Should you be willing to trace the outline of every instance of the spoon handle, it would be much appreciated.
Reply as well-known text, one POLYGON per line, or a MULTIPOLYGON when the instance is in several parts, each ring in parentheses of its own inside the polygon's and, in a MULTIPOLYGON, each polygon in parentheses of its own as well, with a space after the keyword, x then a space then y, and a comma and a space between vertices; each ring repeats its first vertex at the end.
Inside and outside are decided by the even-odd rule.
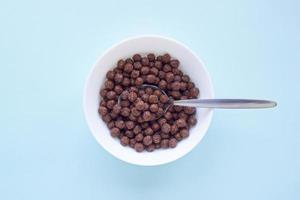
POLYGON ((273 101, 264 100, 244 99, 189 99, 185 100, 176 100, 172 103, 175 105, 182 106, 196 107, 207 108, 213 108, 232 109, 245 109, 266 108, 276 107, 277 103, 273 101))

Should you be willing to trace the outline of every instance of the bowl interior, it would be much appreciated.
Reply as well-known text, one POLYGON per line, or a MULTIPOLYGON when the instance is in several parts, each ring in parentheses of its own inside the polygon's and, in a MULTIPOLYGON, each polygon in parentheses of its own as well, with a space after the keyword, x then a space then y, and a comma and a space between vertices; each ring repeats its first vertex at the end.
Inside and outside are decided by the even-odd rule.
POLYGON ((119 59, 129 57, 136 53, 146 54, 151 52, 157 54, 169 53, 173 57, 177 58, 180 62, 180 67, 184 73, 188 74, 196 85, 200 90, 200 98, 213 98, 213 89, 209 74, 205 69, 201 60, 188 48, 175 40, 156 36, 142 36, 138 37, 132 38, 123 41, 115 45, 106 51, 102 57, 97 61, 89 75, 86 83, 84 95, 84 109, 85 115, 88 125, 97 141, 109 152, 116 157, 129 163, 141 165, 157 165, 167 163, 176 160, 189 152, 200 142, 207 130, 211 121, 212 115, 212 109, 197 109, 197 117, 198 123, 190 131, 190 136, 186 139, 178 143, 177 147, 173 149, 159 150, 150 153, 148 152, 138 153, 131 148, 121 146, 118 140, 111 137, 108 129, 105 124, 101 119, 97 112, 99 103, 99 91, 105 79, 105 75, 107 71, 114 67, 119 59))

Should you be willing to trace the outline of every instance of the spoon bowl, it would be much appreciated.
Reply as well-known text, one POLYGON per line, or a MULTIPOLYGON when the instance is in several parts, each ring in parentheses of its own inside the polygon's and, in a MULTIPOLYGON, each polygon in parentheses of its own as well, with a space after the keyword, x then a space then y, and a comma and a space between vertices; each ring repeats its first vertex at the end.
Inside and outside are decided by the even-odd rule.
MULTIPOLYGON (((169 97, 164 90, 160 89, 158 86, 149 84, 143 84, 143 85, 139 87, 143 89, 146 88, 152 88, 152 89, 161 91, 162 94, 166 96, 168 96, 168 97, 169 99, 167 103, 165 103, 165 106, 163 108, 163 112, 161 113, 157 113, 156 117, 151 120, 151 121, 156 120, 162 117, 168 110, 173 104, 173 99, 169 97)), ((127 91, 129 90, 124 90, 118 97, 117 103, 120 105, 121 103, 121 98, 122 94, 126 91, 127 91)))

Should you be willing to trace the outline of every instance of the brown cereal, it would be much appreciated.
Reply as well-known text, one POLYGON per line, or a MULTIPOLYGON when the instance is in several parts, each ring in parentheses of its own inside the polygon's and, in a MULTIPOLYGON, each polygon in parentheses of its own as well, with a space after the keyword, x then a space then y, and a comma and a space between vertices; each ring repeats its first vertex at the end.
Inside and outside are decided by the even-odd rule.
POLYGON ((134 62, 138 62, 141 61, 142 58, 140 54, 135 54, 134 56, 133 54, 132 60, 133 58, 134 62))
POLYGON ((155 61, 155 55, 153 53, 149 53, 147 56, 148 60, 151 62, 155 61))
POLYGON ((155 146, 156 145, 152 144, 146 147, 146 151, 151 152, 153 152, 155 150, 155 146))
POLYGON ((159 71, 162 67, 162 62, 157 60, 158 61, 155 61, 154 65, 159 71))
POLYGON ((172 60, 171 59, 170 64, 171 66, 176 68, 179 67, 179 61, 176 59, 172 60))
POLYGON ((121 60, 118 61, 117 66, 118 69, 123 69, 124 64, 125 66, 125 61, 121 59, 121 60))
POLYGON ((114 90, 118 96, 119 95, 123 92, 123 90, 122 86, 119 85, 115 85, 114 90))
POLYGON ((184 109, 184 113, 189 114, 187 115, 191 115, 195 113, 196 112, 196 108, 194 107, 185 107, 184 109))
POLYGON ((158 122, 160 126, 161 126, 168 121, 163 117, 159 119, 158 118, 158 122))
POLYGON ((150 70, 150 73, 154 75, 155 77, 156 79, 156 77, 159 73, 159 70, 156 68, 152 67, 150 70))
POLYGON ((138 111, 139 110, 141 111, 144 110, 145 105, 143 101, 141 100, 139 101, 137 101, 135 105, 138 111))
POLYGON ((153 93, 155 95, 159 97, 161 94, 162 96, 162 94, 161 90, 156 89, 153 93))
POLYGON ((167 64, 166 63, 163 67, 163 71, 167 73, 167 72, 171 72, 172 70, 171 66, 167 64))
POLYGON ((191 128, 191 126, 195 126, 197 122, 197 120, 195 116, 196 115, 193 115, 189 117, 188 120, 188 124, 191 128))
POLYGON ((143 66, 140 71, 141 71, 142 76, 143 75, 147 75, 148 74, 150 70, 149 67, 143 66))
POLYGON ((163 103, 167 103, 169 101, 169 97, 165 95, 161 95, 160 97, 160 101, 163 103))
POLYGON ((143 114, 143 119, 146 121, 150 121, 152 118, 152 116, 150 112, 149 111, 145 111, 143 114))
POLYGON ((115 74, 116 73, 111 70, 107 72, 106 77, 108 79, 113 80, 115 75, 115 74))
POLYGON ((121 120, 118 120, 115 122, 115 126, 120 129, 126 128, 125 127, 125 122, 124 121, 120 119, 121 120))
POLYGON ((142 78, 138 77, 135 79, 135 84, 138 86, 142 86, 142 85, 144 82, 142 78))
POLYGON ((155 113, 158 112, 159 107, 158 104, 151 104, 149 110, 150 108, 150 111, 155 113))
POLYGON ((170 148, 175 148, 177 145, 177 140, 175 138, 171 138, 173 139, 170 139, 168 144, 170 148))
POLYGON ((102 118, 104 122, 109 123, 111 120, 111 116, 108 114, 104 116, 102 116, 102 118))
POLYGON ((144 137, 143 140, 143 144, 147 146, 151 144, 152 144, 152 137, 148 135, 144 137))
POLYGON ((131 109, 131 114, 132 112, 133 116, 137 117, 140 116, 141 112, 140 110, 139 110, 135 107, 131 109))
POLYGON ((153 131, 158 131, 160 129, 160 125, 156 122, 152 124, 151 127, 153 131))
POLYGON ((104 85, 106 89, 111 90, 114 88, 114 82, 110 80, 106 80, 104 84, 104 85))
POLYGON ((134 67, 133 68, 133 64, 130 63, 126 63, 124 67, 124 72, 130 73, 130 71, 131 73, 134 67))
POLYGON ((149 64, 149 59, 146 57, 142 57, 142 58, 141 62, 143 66, 148 66, 149 64))
POLYGON ((171 59, 171 56, 170 55, 166 53, 166 55, 165 53, 162 57, 162 62, 165 63, 169 63, 171 59))
POLYGON ((112 121, 110 121, 107 125, 108 128, 111 129, 115 126, 115 123, 112 121))
POLYGON ((181 128, 186 126, 187 125, 185 120, 181 118, 180 117, 177 121, 176 119, 176 123, 177 127, 181 128))
POLYGON ((100 96, 103 98, 105 98, 108 91, 105 89, 101 89, 100 92, 100 96))
POLYGON ((147 94, 143 94, 142 97, 143 101, 148 102, 149 98, 149 95, 147 94))
POLYGON ((188 129, 182 129, 180 132, 181 137, 184 138, 188 137, 189 136, 189 132, 188 129))
POLYGON ((131 103, 127 100, 124 100, 120 102, 121 107, 128 107, 130 104, 131 103))
POLYGON ((153 130, 149 127, 145 129, 144 132, 145 135, 153 135, 154 131, 153 133, 153 130))
POLYGON ((171 131, 171 127, 168 123, 164 123, 161 128, 162 132, 165 133, 169 133, 171 131))
POLYGON ((114 109, 112 108, 116 105, 116 101, 114 100, 109 100, 109 102, 108 100, 106 104, 107 108, 112 109, 114 109))
POLYGON ((133 137, 133 139, 130 139, 129 146, 132 148, 134 148, 135 143, 136 145, 136 141, 133 137))
POLYGON ((108 109, 106 107, 102 106, 100 106, 98 110, 98 113, 102 116, 104 116, 108 113, 108 109))
POLYGON ((141 133, 142 129, 140 125, 136 125, 133 130, 134 134, 136 134, 136 135, 140 133, 141 133))
POLYGON ((129 144, 129 138, 127 136, 123 136, 120 141, 120 143, 124 146, 128 146, 129 144))
POLYGON ((161 148, 165 149, 169 147, 169 140, 168 139, 165 139, 161 140, 161 144, 160 142, 161 148))
POLYGON ((171 106, 165 113, 166 106, 172 104, 172 100, 198 98, 200 91, 191 80, 189 76, 183 73, 180 68, 180 61, 167 54, 155 56, 152 52, 143 57, 139 54, 135 54, 130 58, 122 59, 118 60, 116 67, 105 74, 106 78, 104 84, 99 93, 101 97, 98 110, 99 114, 110 130, 112 137, 120 139, 120 145, 133 147, 137 152, 149 151, 150 152, 160 148, 175 148, 178 142, 189 136, 189 129, 197 124, 196 109, 192 107, 171 106), (159 87, 161 90, 155 89, 148 87, 140 87, 144 84, 150 84, 159 87), (162 89, 167 95, 163 94, 162 89))
POLYGON ((178 141, 182 140, 181 134, 180 133, 176 133, 175 136, 176 140, 178 141))
POLYGON ((133 64, 134 63, 132 59, 130 58, 128 58, 124 61, 127 63, 133 64))
POLYGON ((114 114, 118 115, 120 112, 122 108, 121 105, 117 104, 113 107, 112 112, 112 114, 114 114))
POLYGON ((138 152, 140 152, 144 151, 144 145, 141 143, 137 143, 134 145, 134 149, 138 152))
POLYGON ((170 131, 172 135, 176 134, 178 130, 178 128, 176 124, 174 124, 171 126, 171 130, 170 131))
POLYGON ((184 82, 189 82, 190 81, 190 77, 188 75, 184 75, 183 74, 182 79, 184 82))
POLYGON ((165 90, 167 86, 167 82, 165 80, 161 80, 158 85, 158 86, 160 89, 165 90))
POLYGON ((143 129, 147 129, 145 128, 149 127, 149 123, 147 122, 143 122, 142 124, 141 122, 141 126, 143 129))
POLYGON ((132 92, 134 91, 130 92, 128 96, 128 99, 130 102, 134 102, 137 98, 138 97, 136 93, 137 92, 132 92))
POLYGON ((139 77, 140 73, 138 70, 133 70, 131 73, 131 78, 133 78, 134 79, 139 77))
POLYGON ((140 133, 135 136, 135 140, 139 142, 143 140, 144 137, 142 133, 140 133))
POLYGON ((130 114, 130 109, 126 107, 125 107, 121 109, 121 115, 125 117, 128 117, 130 114))
POLYGON ((166 74, 164 71, 160 71, 158 72, 158 76, 160 79, 164 79, 166 74))
POLYGON ((153 143, 158 144, 161 142, 161 135, 157 133, 152 136, 153 143))
POLYGON ((133 129, 135 127, 135 123, 132 121, 127 121, 126 123, 125 121, 126 128, 129 130, 133 129))
POLYGON ((178 81, 176 81, 172 83, 171 86, 172 90, 178 90, 176 91, 180 90, 181 86, 180 82, 178 81))
POLYGON ((150 95, 149 98, 149 103, 154 104, 158 103, 159 99, 158 101, 158 96, 154 95, 150 95))
POLYGON ((140 62, 136 62, 134 64, 133 63, 134 69, 138 70, 142 68, 142 64, 140 62))
POLYGON ((121 73, 116 73, 114 77, 114 81, 117 83, 121 83, 122 82, 124 77, 123 76, 121 73))
POLYGON ((165 79, 168 83, 169 83, 173 81, 174 79, 174 74, 172 72, 168 72, 167 74, 166 72, 165 79))
MULTIPOLYGON (((175 75, 174 77, 174 81, 176 81, 180 82, 181 80, 181 76, 179 75, 175 75)), ((173 71, 173 73, 174 73, 174 72, 173 71)))
POLYGON ((151 95, 153 94, 153 89, 149 87, 148 86, 145 90, 146 94, 151 95))
POLYGON ((112 138, 113 137, 118 137, 120 133, 120 130, 119 129, 115 127, 116 128, 112 128, 111 131, 112 138))
POLYGON ((136 135, 132 132, 134 131, 126 130, 125 133, 126 136, 130 138, 134 138, 135 136, 136 135))
POLYGON ((126 77, 124 77, 122 81, 122 85, 126 87, 128 87, 131 83, 130 79, 126 77))
POLYGON ((107 99, 115 99, 116 97, 116 92, 114 91, 109 91, 109 93, 108 91, 106 95, 107 99))
POLYGON ((164 115, 164 117, 168 120, 172 120, 173 117, 171 112, 169 111, 167 111, 164 115))

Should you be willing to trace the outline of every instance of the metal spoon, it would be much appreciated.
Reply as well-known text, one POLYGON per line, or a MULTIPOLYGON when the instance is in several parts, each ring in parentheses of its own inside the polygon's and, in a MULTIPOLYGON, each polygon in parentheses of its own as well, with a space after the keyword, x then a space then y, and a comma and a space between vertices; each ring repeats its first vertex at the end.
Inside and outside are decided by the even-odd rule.
MULTIPOLYGON (((267 108, 271 108, 276 106, 277 104, 276 102, 267 100, 245 99, 195 99, 177 100, 173 100, 169 97, 170 101, 169 105, 165 108, 164 112, 168 112, 167 111, 172 105, 183 106, 191 107, 208 108, 212 108, 231 109, 250 109, 267 108)), ((142 84, 141 88, 149 87, 151 88, 160 90, 163 94, 168 96, 165 92, 158 87, 154 85, 146 84, 142 84)), ((120 97, 119 95, 118 103, 120 103, 120 97)))

